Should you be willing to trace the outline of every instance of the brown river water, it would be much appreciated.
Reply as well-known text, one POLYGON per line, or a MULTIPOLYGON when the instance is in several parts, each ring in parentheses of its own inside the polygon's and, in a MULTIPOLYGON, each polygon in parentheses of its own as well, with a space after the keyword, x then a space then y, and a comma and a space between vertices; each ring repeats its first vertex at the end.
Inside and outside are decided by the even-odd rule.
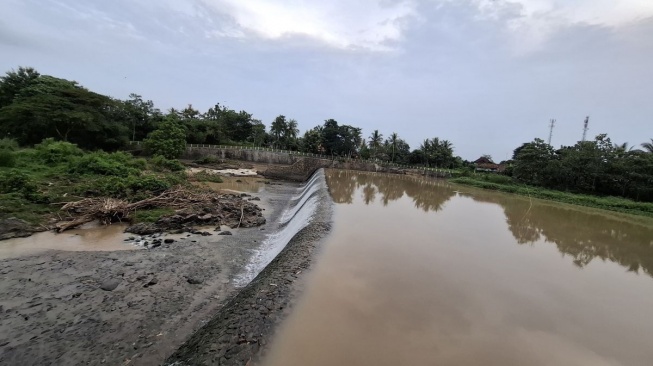
POLYGON ((265 365, 270 366, 329 365, 653 365, 653 221, 453 185, 443 181, 425 181, 418 178, 342 171, 327 171, 327 182, 335 203, 334 228, 308 280, 306 290, 274 341, 265 365))

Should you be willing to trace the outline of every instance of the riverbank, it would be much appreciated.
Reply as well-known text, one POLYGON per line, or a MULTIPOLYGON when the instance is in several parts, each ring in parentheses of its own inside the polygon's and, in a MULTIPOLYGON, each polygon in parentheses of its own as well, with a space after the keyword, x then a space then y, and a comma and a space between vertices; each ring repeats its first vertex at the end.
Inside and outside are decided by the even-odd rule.
POLYGON ((461 177, 448 180, 452 183, 476 187, 491 190, 517 194, 530 197, 594 208, 640 216, 653 217, 653 203, 636 202, 631 200, 614 197, 603 197, 584 195, 552 190, 536 187, 512 184, 504 184, 475 179, 471 177, 461 177))
POLYGON ((294 197, 292 204, 299 209, 289 213, 284 220, 289 227, 303 218, 301 216, 311 215, 308 224, 292 237, 288 243, 269 265, 218 312, 209 323, 197 332, 166 361, 166 365, 255 365, 269 352, 270 340, 280 324, 290 313, 304 287, 306 274, 313 264, 321 242, 331 228, 332 201, 327 190, 323 171, 319 170, 313 180, 308 182, 302 194, 294 197), (311 207, 309 212, 303 211, 311 207))
MULTIPOLYGON (((111 242, 113 246, 122 244, 136 250, 104 251, 65 251, 46 249, 24 255, 19 253, 0 260, 0 274, 4 279, 0 285, 0 311, 3 315, 0 321, 0 364, 29 365, 56 364, 158 365, 196 330, 209 321, 214 313, 239 292, 239 286, 235 283, 268 236, 277 231, 279 218, 288 206, 288 199, 296 190, 297 184, 261 184, 261 191, 251 196, 263 208, 267 223, 260 227, 234 229, 224 226, 219 233, 212 228, 197 228, 194 233, 137 235, 131 240, 123 241, 122 236, 111 242), (231 235, 220 235, 228 230, 231 235)), ((62 234, 42 233, 64 241, 67 235, 80 234, 76 231, 62 234)), ((0 245, 12 245, 11 239, 0 245)))

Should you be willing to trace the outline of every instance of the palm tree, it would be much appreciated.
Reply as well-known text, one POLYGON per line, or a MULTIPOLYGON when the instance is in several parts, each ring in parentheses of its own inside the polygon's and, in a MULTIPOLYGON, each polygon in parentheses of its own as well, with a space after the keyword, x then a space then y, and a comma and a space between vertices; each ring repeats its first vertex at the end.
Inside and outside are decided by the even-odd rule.
POLYGON ((649 153, 653 153, 653 139, 649 139, 652 141, 643 143, 641 145, 644 149, 645 150, 649 153))
POLYGON ((369 140, 369 147, 373 149, 374 155, 375 158, 376 156, 377 150, 380 146, 382 142, 382 134, 380 134, 378 130, 374 130, 372 134, 370 135, 369 140))
POLYGON ((297 121, 293 119, 290 119, 287 123, 285 131, 285 137, 292 139, 298 138, 299 130, 297 125, 297 121))
POLYGON ((281 135, 284 134, 287 129, 287 124, 285 116, 281 115, 278 115, 272 123, 270 129, 271 133, 275 136, 277 145, 278 145, 281 135))
POLYGON ((392 162, 394 163, 395 154, 398 141, 399 140, 398 135, 396 132, 393 132, 390 136, 389 140, 390 144, 392 147, 392 162))
POLYGON ((428 161, 428 156, 430 152, 431 148, 431 142, 429 139, 425 139, 421 145, 420 146, 420 150, 422 151, 424 159, 424 162, 425 166, 427 165, 428 161))

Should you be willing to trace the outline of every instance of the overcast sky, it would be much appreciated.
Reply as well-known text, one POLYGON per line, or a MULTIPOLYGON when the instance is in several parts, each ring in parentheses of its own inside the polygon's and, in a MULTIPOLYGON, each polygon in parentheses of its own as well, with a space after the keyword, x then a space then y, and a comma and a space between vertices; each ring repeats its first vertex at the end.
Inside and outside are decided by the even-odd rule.
POLYGON ((498 161, 508 158, 516 146, 537 137, 548 139, 548 120, 557 118, 552 145, 572 144, 581 138, 583 117, 590 115, 589 137, 605 131, 616 142, 637 145, 653 137, 653 0, 332 0, 328 1, 272 0, 1 0, 0 5, 0 68, 4 71, 21 66, 32 66, 42 73, 75 80, 94 91, 125 100, 132 91, 154 101, 158 108, 183 107, 189 103, 202 112, 217 102, 238 110, 244 109, 268 125, 280 113, 297 120, 302 132, 330 118, 362 128, 366 137, 377 127, 385 136, 395 131, 415 149, 424 138, 439 137, 453 142, 456 154, 473 161, 482 154, 490 154, 498 161))

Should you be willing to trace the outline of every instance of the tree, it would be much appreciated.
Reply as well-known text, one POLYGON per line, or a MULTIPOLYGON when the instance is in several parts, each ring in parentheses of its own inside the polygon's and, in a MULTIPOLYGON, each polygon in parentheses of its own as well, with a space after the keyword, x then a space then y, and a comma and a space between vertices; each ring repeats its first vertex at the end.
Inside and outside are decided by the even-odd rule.
POLYGON ((274 136, 276 145, 279 145, 282 137, 287 130, 288 126, 285 115, 278 115, 272 123, 270 129, 271 134, 274 136))
POLYGON ((392 160, 391 160, 394 164, 396 151, 397 147, 397 144, 399 140, 398 135, 396 132, 393 132, 390 136, 388 142, 392 149, 392 160))
POLYGON ((175 115, 168 115, 156 130, 150 133, 144 143, 147 149, 154 155, 161 155, 168 159, 176 159, 185 151, 186 143, 186 133, 185 129, 179 120, 175 115))
POLYGON ((0 78, 0 108, 11 104, 16 96, 24 89, 31 85, 34 81, 38 79, 40 75, 36 70, 30 67, 19 67, 17 71, 13 70, 6 72, 6 75, 0 78))
POLYGON ((370 135, 369 140, 369 147, 372 151, 373 152, 373 156, 375 159, 378 152, 378 150, 381 145, 383 136, 378 130, 374 130, 372 134, 370 135))
POLYGON ((652 141, 643 143, 641 145, 645 150, 645 151, 649 153, 653 153, 653 139, 649 139, 652 141))

